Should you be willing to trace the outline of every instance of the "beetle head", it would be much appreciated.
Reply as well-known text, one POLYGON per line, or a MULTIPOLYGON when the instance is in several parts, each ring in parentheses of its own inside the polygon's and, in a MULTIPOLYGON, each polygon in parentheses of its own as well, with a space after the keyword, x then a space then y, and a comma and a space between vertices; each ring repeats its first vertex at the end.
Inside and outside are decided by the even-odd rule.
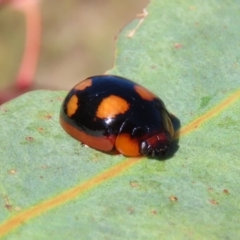
POLYGON ((168 151, 170 147, 171 136, 170 135, 168 132, 161 132, 150 137, 141 142, 140 149, 141 154, 146 156, 156 158, 165 156, 168 151))

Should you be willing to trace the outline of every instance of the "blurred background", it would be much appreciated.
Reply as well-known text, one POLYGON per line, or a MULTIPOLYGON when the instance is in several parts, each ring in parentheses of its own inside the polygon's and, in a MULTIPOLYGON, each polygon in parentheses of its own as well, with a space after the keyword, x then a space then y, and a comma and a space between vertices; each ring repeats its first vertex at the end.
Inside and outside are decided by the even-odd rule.
POLYGON ((68 90, 81 80, 92 75, 102 74, 113 67, 115 54, 115 41, 118 34, 125 25, 142 13, 143 9, 147 7, 149 0, 60 0, 0 0, 0 104, 10 100, 25 92, 37 89, 64 90, 68 90))

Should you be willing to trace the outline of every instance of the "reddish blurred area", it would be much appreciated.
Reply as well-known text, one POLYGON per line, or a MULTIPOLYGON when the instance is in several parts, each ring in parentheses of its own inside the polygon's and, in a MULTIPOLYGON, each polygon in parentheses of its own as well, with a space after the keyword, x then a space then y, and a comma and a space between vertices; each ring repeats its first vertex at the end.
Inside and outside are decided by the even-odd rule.
POLYGON ((36 89, 50 89, 54 90, 67 89, 71 88, 74 84, 82 79, 92 75, 101 74, 112 68, 114 61, 114 40, 119 32, 125 25, 136 17, 147 5, 150 0, 101 0, 89 1, 83 0, 66 0, 62 1, 54 0, 0 0, 0 98, 0 104, 10 100, 28 91, 36 89))
MULTIPOLYGON (((13 11, 17 11, 23 15, 25 19, 24 23, 25 23, 25 39, 23 47, 22 56, 20 56, 20 60, 17 64, 16 75, 13 77, 16 79, 5 79, 6 85, 0 91, 0 104, 10 100, 32 89, 34 84, 33 78, 36 72, 37 63, 38 61, 40 48, 41 30, 41 15, 39 7, 39 0, 6 0, 1 2, 0 1, 1 7, 9 8, 13 11), (10 80, 10 83, 7 81, 10 80)), ((4 16, 1 20, 0 25, 5 27, 2 32, 0 32, 1 36, 4 38, 3 34, 7 31, 3 31, 8 28, 8 23, 4 21, 4 16)), ((10 24, 10 33, 14 30, 13 26, 14 20, 10 24)), ((0 42, 3 50, 4 45, 4 41, 0 42)), ((6 64, 4 68, 9 68, 6 64)), ((19 36, 11 36, 17 38, 19 36)), ((0 77, 0 81, 4 81, 0 77)), ((7 56, 7 51, 4 52, 7 56)), ((5 11, 1 8, 2 12, 5 11)), ((6 61, 8 60, 6 55, 6 61)), ((11 65, 8 66, 11 68, 11 65)))
POLYGON ((20 89, 16 86, 18 85, 14 85, 10 86, 6 87, 8 88, 2 89, 0 91, 0 105, 6 102, 11 100, 12 99, 17 97, 29 91, 33 90, 32 87, 32 86, 27 87, 29 88, 24 89, 20 89))

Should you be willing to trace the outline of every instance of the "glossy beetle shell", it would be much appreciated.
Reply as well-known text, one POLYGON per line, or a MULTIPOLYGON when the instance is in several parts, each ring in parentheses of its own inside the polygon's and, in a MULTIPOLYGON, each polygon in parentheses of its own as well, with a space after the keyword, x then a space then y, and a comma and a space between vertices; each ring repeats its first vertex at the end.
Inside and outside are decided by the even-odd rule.
POLYGON ((145 88, 127 79, 118 76, 110 75, 91 76, 77 84, 67 95, 62 105, 60 113, 60 123, 65 131, 78 140, 87 145, 100 151, 109 152, 116 150, 120 153, 127 156, 136 156, 143 155, 153 157, 157 157, 165 155, 169 148, 170 141, 173 136, 174 132, 171 116, 168 112, 162 100, 145 88))

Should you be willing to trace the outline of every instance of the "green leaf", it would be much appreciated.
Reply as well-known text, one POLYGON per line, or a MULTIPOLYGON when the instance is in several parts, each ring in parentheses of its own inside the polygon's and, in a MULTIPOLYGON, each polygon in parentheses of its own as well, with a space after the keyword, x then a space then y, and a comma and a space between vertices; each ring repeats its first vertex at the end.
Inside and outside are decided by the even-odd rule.
POLYGON ((58 122, 60 106, 66 92, 37 91, 26 94, 0 107, 0 156, 1 160, 0 177, 1 186, 0 235, 5 239, 167 239, 237 239, 240 233, 239 226, 240 199, 239 184, 240 180, 239 147, 240 84, 239 45, 240 4, 236 1, 161 1, 153 0, 148 9, 149 14, 131 39, 127 37, 128 32, 136 26, 139 20, 132 22, 121 34, 118 39, 116 64, 111 72, 134 80, 156 93, 163 100, 170 111, 180 119, 182 127, 180 133, 179 148, 171 158, 161 161, 108 155, 83 146, 64 132, 58 122))

